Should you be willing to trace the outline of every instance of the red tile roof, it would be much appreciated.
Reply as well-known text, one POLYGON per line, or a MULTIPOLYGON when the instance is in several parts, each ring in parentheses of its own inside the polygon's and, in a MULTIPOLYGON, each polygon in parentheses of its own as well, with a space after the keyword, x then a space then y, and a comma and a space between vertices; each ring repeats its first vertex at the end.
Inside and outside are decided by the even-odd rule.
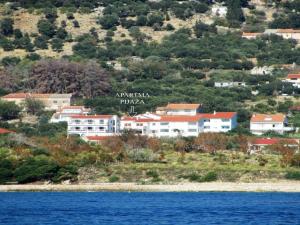
POLYGON ((51 94, 46 94, 30 93, 11 93, 9 94, 8 94, 2 97, 3 98, 11 98, 18 99, 31 98, 29 97, 36 98, 49 98, 51 94))
POLYGON ((169 103, 165 108, 165 109, 170 110, 179 110, 186 109, 195 110, 197 109, 202 105, 198 104, 193 104, 177 103, 169 103))
POLYGON ((104 118, 102 119, 107 119, 113 117, 113 115, 73 115, 75 116, 71 116, 71 118, 76 119, 96 119, 100 118, 100 119, 104 118))
POLYGON ((287 79, 300 79, 300 74, 288 74, 287 79))
POLYGON ((242 36, 257 36, 263 34, 261 33, 255 32, 257 33, 253 32, 244 32, 243 31, 242 36))
POLYGON ((159 115, 159 117, 158 119, 150 118, 141 119, 134 117, 122 117, 121 121, 126 121, 145 122, 196 122, 200 120, 201 119, 230 119, 236 115, 236 112, 216 112, 214 113, 200 113, 196 115, 192 116, 193 115, 159 115))
POLYGON ((13 133, 15 132, 4 128, 0 128, 0 134, 4 134, 13 133))
POLYGON ((252 144, 257 145, 272 145, 276 144, 280 142, 284 142, 290 144, 298 144, 298 141, 295 139, 289 139, 273 138, 258 138, 254 140, 252 144))
POLYGON ((278 28, 277 33, 300 33, 300 32, 299 28, 298 30, 292 29, 279 29, 278 28))
MULTIPOLYGON (((158 121, 163 122, 196 122, 200 120, 201 116, 197 115, 193 116, 183 115, 163 115, 163 117, 162 115, 158 121)), ((153 120, 156 121, 158 120, 153 120)))
POLYGON ((112 137, 113 136, 86 136, 86 138, 90 141, 99 141, 106 140, 112 137))
POLYGON ((251 122, 284 122, 284 121, 286 117, 284 114, 279 113, 277 114, 253 114, 251 120, 251 122))
POLYGON ((199 115, 203 118, 212 119, 230 119, 236 115, 238 113, 234 112, 217 112, 213 113, 205 113, 201 114, 203 113, 197 114, 199 115))

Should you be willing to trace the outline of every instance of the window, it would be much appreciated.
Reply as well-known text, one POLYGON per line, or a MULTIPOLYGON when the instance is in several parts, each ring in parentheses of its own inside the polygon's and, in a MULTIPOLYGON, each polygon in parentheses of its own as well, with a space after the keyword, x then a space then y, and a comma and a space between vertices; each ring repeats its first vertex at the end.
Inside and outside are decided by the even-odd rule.
POLYGON ((197 129, 188 129, 188 132, 197 132, 197 129))
POLYGON ((222 122, 229 122, 231 120, 227 119, 222 119, 222 122))
POLYGON ((151 131, 153 134, 157 132, 154 130, 151 131))
POLYGON ((80 120, 75 120, 74 122, 77 124, 81 123, 80 122, 80 120))
POLYGON ((125 126, 131 126, 131 124, 129 123, 125 123, 125 126))
POLYGON ((169 129, 161 129, 160 132, 169 132, 169 129))
POLYGON ((210 129, 210 126, 204 126, 204 129, 210 129))
POLYGON ((93 130, 93 127, 87 127, 88 130, 93 130))
POLYGON ((191 110, 187 109, 185 109, 184 112, 191 112, 191 110))
POLYGON ((169 125, 169 123, 167 122, 163 122, 159 124, 163 126, 165 125, 169 125))
POLYGON ((75 127, 75 130, 80 130, 80 127, 75 127))
POLYGON ((104 130, 106 128, 102 127, 99 127, 99 130, 104 130))
POLYGON ((104 124, 104 120, 100 120, 99 122, 100 124, 104 124))
POLYGON ((188 125, 197 125, 197 122, 188 122, 188 125))
POLYGON ((274 124, 271 126, 274 128, 277 126, 274 124))
POLYGON ((137 123, 136 126, 143 126, 143 123, 137 123))
POLYGON ((229 129, 231 127, 227 126, 223 126, 220 128, 225 129, 229 129))
POLYGON ((152 123, 153 126, 157 125, 155 124, 157 123, 152 123))
POLYGON ((53 103, 57 103, 56 99, 55 101, 54 99, 53 103))
POLYGON ((93 124, 93 120, 87 120, 88 124, 93 124))
POLYGON ((204 122, 210 122, 210 119, 204 119, 204 122))

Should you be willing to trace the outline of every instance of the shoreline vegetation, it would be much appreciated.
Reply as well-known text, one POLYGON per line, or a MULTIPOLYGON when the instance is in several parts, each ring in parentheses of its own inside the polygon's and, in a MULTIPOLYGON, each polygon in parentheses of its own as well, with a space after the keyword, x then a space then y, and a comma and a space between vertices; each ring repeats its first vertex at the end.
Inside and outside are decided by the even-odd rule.
POLYGON ((0 185, 0 192, 32 192, 54 191, 71 192, 88 192, 99 191, 122 192, 300 192, 300 181, 288 181, 282 180, 277 182, 272 181, 251 183, 224 182, 192 183, 164 184, 150 184, 144 185, 133 183, 91 183, 69 184, 33 184, 11 185, 0 185))

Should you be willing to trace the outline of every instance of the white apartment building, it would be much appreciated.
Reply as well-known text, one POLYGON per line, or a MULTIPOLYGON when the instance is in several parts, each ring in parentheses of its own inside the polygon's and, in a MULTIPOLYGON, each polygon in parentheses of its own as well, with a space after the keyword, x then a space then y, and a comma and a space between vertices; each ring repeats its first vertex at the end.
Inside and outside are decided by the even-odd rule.
POLYGON ((288 75, 285 80, 282 81, 292 83, 293 86, 299 88, 300 88, 300 74, 288 74, 288 75))
POLYGON ((75 115, 70 117, 68 121, 68 135, 90 136, 110 136, 118 134, 120 130, 120 121, 117 115, 75 115))
POLYGON ((123 117, 121 120, 121 130, 133 130, 140 134, 145 135, 152 137, 175 137, 182 136, 186 137, 191 136, 198 136, 199 133, 206 132, 227 132, 231 130, 237 126, 237 114, 234 112, 215 112, 211 114, 198 114, 193 116, 185 115, 160 115, 155 118, 127 117, 123 117))
POLYGON ((158 107, 156 110, 156 114, 161 115, 190 115, 188 116, 197 115, 201 110, 201 104, 194 104, 176 103, 170 103, 166 105, 168 106, 162 107, 158 107))
POLYGON ((277 114, 269 114, 271 115, 265 114, 253 114, 251 119, 250 122, 250 129, 251 133, 258 135, 261 135, 269 131, 273 131, 277 133, 282 134, 287 131, 291 131, 294 129, 293 128, 286 126, 288 125, 288 121, 286 115, 279 113, 277 114))
POLYGON ((91 110, 82 106, 65 106, 56 111, 56 113, 54 113, 50 120, 50 123, 67 122, 72 117, 70 116, 81 115, 87 115, 89 114, 91 110))
POLYGON ((216 82, 215 81, 214 86, 220 88, 224 88, 239 87, 246 87, 246 83, 244 82, 216 82))

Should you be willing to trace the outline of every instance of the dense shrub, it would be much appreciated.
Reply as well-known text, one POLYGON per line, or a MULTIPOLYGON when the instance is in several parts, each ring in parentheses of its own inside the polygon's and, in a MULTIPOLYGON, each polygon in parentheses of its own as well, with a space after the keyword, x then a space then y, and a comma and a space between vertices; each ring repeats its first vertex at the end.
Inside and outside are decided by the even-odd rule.
POLYGON ((19 183, 24 183, 33 182, 39 180, 51 180, 56 174, 59 169, 59 166, 53 161, 44 156, 37 156, 35 157, 26 159, 23 163, 16 168, 14 175, 16 179, 19 183))
POLYGON ((300 180, 300 172, 296 171, 290 171, 286 173, 285 177, 286 179, 295 180, 300 180))
POLYGON ((159 160, 159 155, 153 152, 152 150, 143 148, 137 148, 135 149, 128 149, 126 152, 129 159, 135 162, 155 162, 159 160))

